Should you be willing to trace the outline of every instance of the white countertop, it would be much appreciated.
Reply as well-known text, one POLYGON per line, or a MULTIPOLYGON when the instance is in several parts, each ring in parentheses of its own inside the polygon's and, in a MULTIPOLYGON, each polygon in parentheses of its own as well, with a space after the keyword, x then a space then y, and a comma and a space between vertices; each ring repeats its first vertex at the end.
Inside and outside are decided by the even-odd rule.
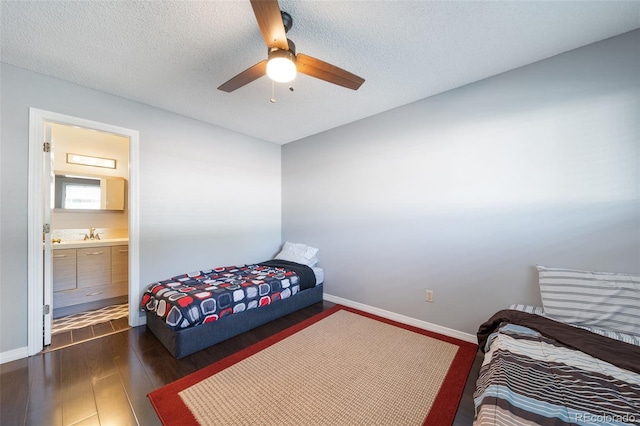
POLYGON ((60 249, 88 248, 93 247, 115 246, 120 245, 124 245, 128 244, 128 238, 112 238, 114 239, 88 240, 77 240, 63 241, 60 243, 53 243, 51 247, 53 250, 60 249))

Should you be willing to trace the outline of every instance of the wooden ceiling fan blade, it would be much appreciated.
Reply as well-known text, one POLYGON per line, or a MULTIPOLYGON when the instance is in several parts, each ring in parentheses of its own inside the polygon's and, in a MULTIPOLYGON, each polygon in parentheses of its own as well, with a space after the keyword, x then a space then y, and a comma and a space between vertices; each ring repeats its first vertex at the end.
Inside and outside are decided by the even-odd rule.
POLYGON ((242 72, 237 75, 221 85, 217 89, 226 92, 231 92, 265 75, 266 73, 267 60, 263 60, 242 72))
POLYGON ((298 54, 296 60, 296 67, 298 72, 338 85, 354 90, 357 90, 364 83, 364 79, 352 73, 328 63, 304 54, 298 54))
POLYGON ((289 49, 286 35, 286 31, 284 26, 280 9, 277 0, 250 0, 251 4, 264 40, 268 48, 275 47, 286 50, 289 49))

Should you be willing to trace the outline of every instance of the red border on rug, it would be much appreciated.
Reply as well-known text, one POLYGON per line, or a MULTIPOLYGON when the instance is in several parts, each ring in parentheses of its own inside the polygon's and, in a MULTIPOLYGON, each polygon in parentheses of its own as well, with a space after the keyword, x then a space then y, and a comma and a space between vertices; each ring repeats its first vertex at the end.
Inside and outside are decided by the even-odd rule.
POLYGON ((223 359, 151 392, 148 396, 157 414, 164 425, 176 425, 195 426, 199 424, 178 393, 191 386, 257 353, 340 310, 344 310, 456 345, 459 347, 437 395, 422 425, 452 425, 466 382, 477 351, 477 345, 454 338, 401 323, 341 305, 337 305, 320 313, 223 359))

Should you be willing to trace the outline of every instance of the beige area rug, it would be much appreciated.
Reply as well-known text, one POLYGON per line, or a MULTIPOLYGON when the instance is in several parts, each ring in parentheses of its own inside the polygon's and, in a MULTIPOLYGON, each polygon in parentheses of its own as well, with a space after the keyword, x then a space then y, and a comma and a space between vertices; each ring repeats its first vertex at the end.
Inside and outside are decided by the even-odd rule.
POLYGON ((448 424, 452 422, 476 349, 475 345, 399 324, 357 311, 338 306, 296 326, 260 344, 247 353, 241 352, 152 393, 150 397, 163 423, 167 425, 189 424, 210 425, 399 425, 448 424))

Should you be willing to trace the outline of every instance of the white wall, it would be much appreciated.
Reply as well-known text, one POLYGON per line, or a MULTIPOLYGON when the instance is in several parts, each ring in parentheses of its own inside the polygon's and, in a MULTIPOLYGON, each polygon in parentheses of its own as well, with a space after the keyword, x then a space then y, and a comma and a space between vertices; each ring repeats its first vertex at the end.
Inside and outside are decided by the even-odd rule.
POLYGON ((140 285, 194 268, 262 260, 275 253, 282 238, 320 246, 320 263, 326 270, 326 292, 338 296, 469 333, 493 312, 515 302, 540 303, 533 264, 640 273, 640 33, 635 31, 284 146, 280 147, 161 110, 7 65, 0 65, 0 354, 26 347, 28 107, 33 107, 138 130, 140 134, 140 285), (424 289, 435 289, 435 304, 424 303, 424 289))
POLYGON ((326 293, 475 335, 478 325, 495 312, 514 303, 541 304, 534 264, 633 273, 640 273, 640 31, 635 31, 307 138, 283 146, 283 239, 320 247, 320 265, 326 269, 326 293), (435 304, 425 303, 425 289, 435 290, 435 304))
POLYGON ((0 73, 1 97, 0 212, 1 216, 0 267, 0 353, 13 351, 27 346, 27 195, 28 173, 28 108, 33 107, 140 131, 140 287, 153 281, 200 268, 265 260, 273 255, 279 247, 281 236, 281 213, 280 146, 229 131, 145 105, 38 74, 2 63, 0 73))

